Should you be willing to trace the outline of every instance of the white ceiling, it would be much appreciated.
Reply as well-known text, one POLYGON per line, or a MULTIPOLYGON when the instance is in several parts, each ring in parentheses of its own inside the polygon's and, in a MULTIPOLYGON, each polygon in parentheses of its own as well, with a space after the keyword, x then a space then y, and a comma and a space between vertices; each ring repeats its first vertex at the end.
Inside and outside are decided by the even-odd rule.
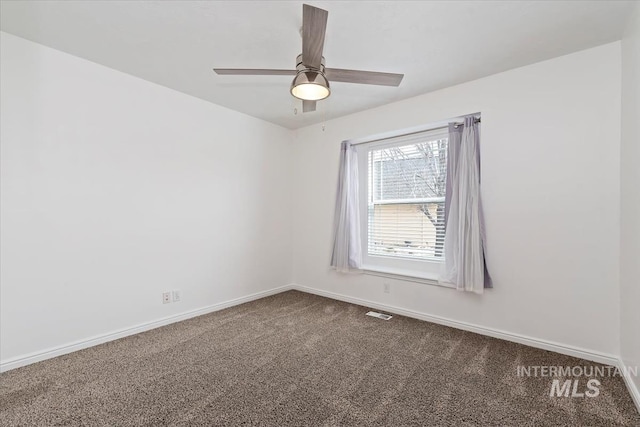
POLYGON ((307 1, 313 5, 330 11, 324 53, 328 67, 404 73, 405 77, 399 88, 333 83, 331 97, 318 103, 317 112, 302 114, 300 103, 289 94, 290 76, 217 76, 211 68, 295 68, 295 56, 301 52, 302 1, 6 1, 2 0, 0 8, 2 30, 150 81, 289 128, 297 128, 525 65, 620 39, 631 2, 603 1, 387 1, 307 1))

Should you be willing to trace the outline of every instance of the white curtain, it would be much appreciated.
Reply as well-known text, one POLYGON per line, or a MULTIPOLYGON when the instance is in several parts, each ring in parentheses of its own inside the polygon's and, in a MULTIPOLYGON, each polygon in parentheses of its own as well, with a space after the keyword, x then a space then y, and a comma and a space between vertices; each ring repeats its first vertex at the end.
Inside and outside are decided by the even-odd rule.
POLYGON ((334 221, 334 240, 331 261, 331 266, 341 273, 359 269, 362 263, 360 228, 359 195, 358 182, 358 162, 356 148, 347 142, 342 142, 341 149, 336 207, 334 221))
POLYGON ((440 281, 455 285, 458 290, 482 294, 485 287, 491 287, 491 282, 486 270, 484 253, 485 245, 483 217, 480 196, 480 167, 479 126, 474 117, 465 117, 463 125, 449 124, 449 142, 447 172, 447 183, 445 207, 445 257, 444 270, 440 281))

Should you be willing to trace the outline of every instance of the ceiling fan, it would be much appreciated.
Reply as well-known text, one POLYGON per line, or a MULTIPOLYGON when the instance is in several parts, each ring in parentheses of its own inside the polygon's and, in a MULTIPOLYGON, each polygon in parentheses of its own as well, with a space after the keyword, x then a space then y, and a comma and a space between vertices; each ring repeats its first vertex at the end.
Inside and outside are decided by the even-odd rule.
POLYGON ((295 76, 290 89, 291 94, 295 97, 303 100, 303 112, 316 111, 316 101, 327 98, 330 94, 330 88, 329 81, 389 86, 399 86, 404 75, 400 74, 366 71, 330 68, 325 68, 325 60, 322 56, 328 15, 328 11, 305 4, 303 4, 303 23, 301 31, 302 39, 302 53, 296 57, 296 70, 268 69, 235 69, 213 68, 218 75, 291 75, 295 76))

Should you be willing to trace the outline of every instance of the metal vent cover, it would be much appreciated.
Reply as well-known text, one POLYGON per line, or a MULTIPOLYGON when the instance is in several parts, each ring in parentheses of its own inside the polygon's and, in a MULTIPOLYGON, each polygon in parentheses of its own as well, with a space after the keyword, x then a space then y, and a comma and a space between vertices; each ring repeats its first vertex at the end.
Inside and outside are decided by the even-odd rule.
POLYGON ((384 320, 389 320, 393 317, 390 315, 372 311, 370 311, 365 314, 368 316, 375 317, 384 320))

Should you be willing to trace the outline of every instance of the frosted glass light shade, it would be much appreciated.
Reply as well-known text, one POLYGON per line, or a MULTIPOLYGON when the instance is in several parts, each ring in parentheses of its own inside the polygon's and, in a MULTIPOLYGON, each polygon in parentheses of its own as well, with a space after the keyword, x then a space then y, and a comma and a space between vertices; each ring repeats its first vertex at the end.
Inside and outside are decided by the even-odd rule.
POLYGON ((323 74, 318 72, 305 70, 298 73, 294 79, 291 86, 291 94, 295 97, 303 100, 314 101, 325 99, 330 95, 329 83, 323 74))

